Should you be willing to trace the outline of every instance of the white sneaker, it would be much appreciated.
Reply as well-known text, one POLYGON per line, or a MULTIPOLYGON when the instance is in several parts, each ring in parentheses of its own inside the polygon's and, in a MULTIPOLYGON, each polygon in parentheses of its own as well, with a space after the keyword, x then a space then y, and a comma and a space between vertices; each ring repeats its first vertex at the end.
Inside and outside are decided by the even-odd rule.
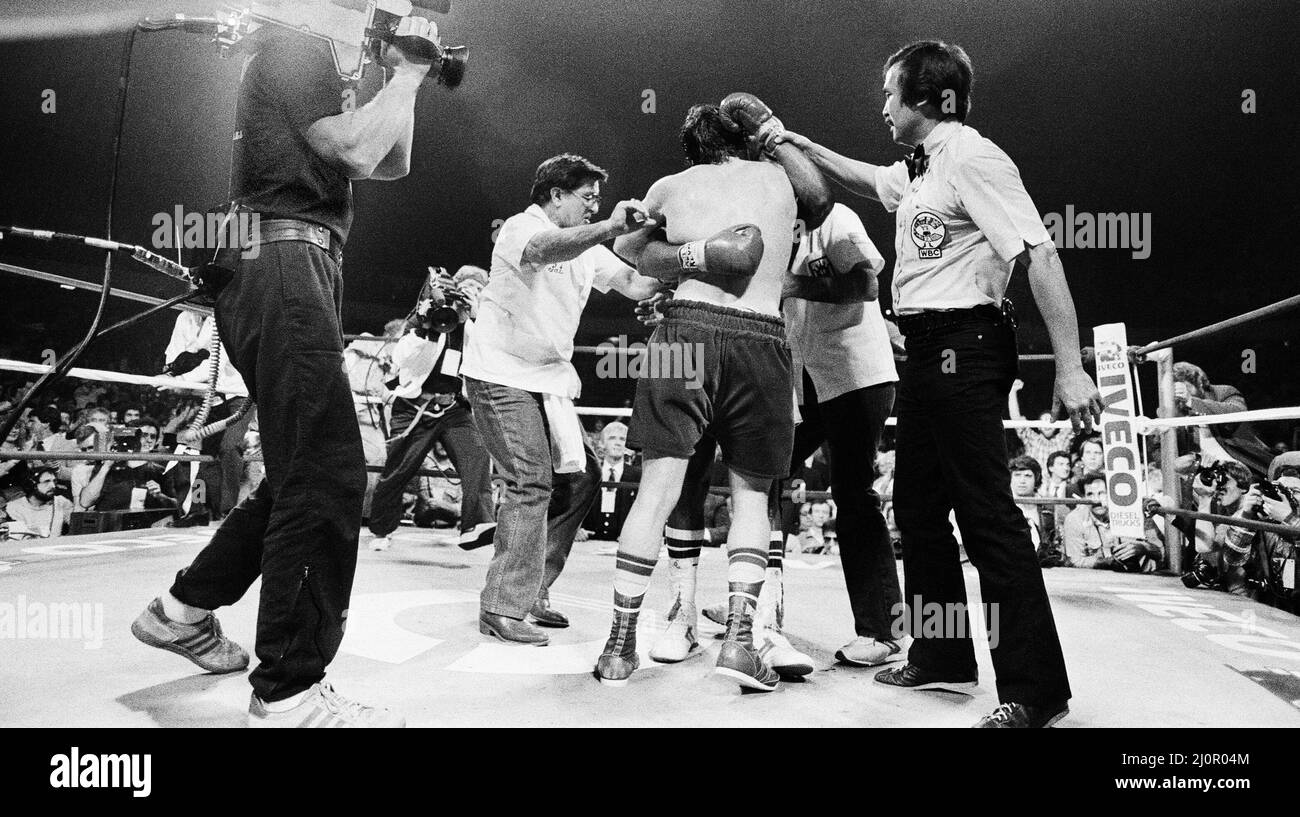
POLYGON ((311 688, 299 704, 284 712, 271 712, 263 701, 254 694, 250 700, 248 722, 249 728, 404 728, 406 723, 404 718, 385 708, 370 707, 351 700, 335 692, 329 683, 322 681, 311 688))
POLYGON ((728 604, 724 602, 703 609, 702 614, 705 618, 725 628, 727 625, 727 620, 729 612, 728 604))
POLYGON ((782 677, 800 677, 813 673, 815 666, 811 657, 794 648, 782 633, 773 629, 767 628, 754 633, 754 642, 758 650, 759 657, 782 677))
POLYGON ((697 637, 697 613, 694 606, 676 609, 670 615, 669 627, 659 636, 649 652, 651 659, 661 663, 678 663, 702 652, 697 637))
POLYGON ((387 537, 376 537, 371 541, 370 546, 371 550, 379 552, 386 551, 391 545, 391 540, 387 537))
POLYGON ((895 661, 905 660, 912 641, 911 637, 906 635, 897 640, 879 640, 869 637, 857 637, 837 651, 835 656, 838 661, 855 666, 872 667, 895 661))

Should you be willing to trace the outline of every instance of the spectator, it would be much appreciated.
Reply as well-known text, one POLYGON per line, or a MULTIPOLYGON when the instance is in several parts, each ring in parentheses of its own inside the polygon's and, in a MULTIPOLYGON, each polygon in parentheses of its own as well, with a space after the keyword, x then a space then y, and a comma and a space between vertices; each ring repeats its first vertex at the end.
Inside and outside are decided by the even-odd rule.
MULTIPOLYGON (((1200 512, 1234 516, 1240 509, 1241 501, 1251 486, 1253 481, 1249 470, 1240 463, 1229 461, 1216 464, 1222 475, 1216 477, 1211 467, 1200 468, 1191 476, 1191 487, 1194 509, 1200 512)), ((1220 552, 1226 540, 1227 526, 1206 521, 1181 518, 1173 522, 1187 537, 1197 559, 1203 558, 1217 567, 1221 566, 1220 552)))
POLYGON ((1078 457, 1072 466, 1072 473, 1075 475, 1067 494, 1072 497, 1084 497, 1084 485, 1082 481, 1087 475, 1096 472, 1105 474, 1104 459, 1104 450, 1099 433, 1075 438, 1075 443, 1078 447, 1078 457))
MULTIPOLYGON (((10 500, 23 496, 23 488, 29 473, 28 462, 21 460, 0 460, 0 508, 10 500)), ((0 452, 25 450, 29 444, 23 423, 16 423, 0 446, 0 452)), ((0 418, 14 405, 8 401, 0 403, 0 418)))
MULTIPOLYGON (((1179 454, 1194 450, 1203 453, 1203 459, 1222 462, 1231 460, 1246 465, 1255 480, 1264 479, 1272 454, 1249 423, 1202 426, 1179 430, 1179 454)), ((1179 416, 1204 416, 1246 411, 1248 407, 1240 391, 1231 386, 1211 384, 1205 372, 1193 364, 1181 361, 1174 364, 1173 371, 1175 405, 1179 416)))
POLYGON ((831 545, 826 534, 832 519, 832 509, 830 503, 825 500, 815 500, 804 504, 800 510, 800 529, 793 548, 793 552, 812 553, 829 553, 831 545))
POLYGON ((1058 450, 1048 454, 1045 463, 1044 477, 1038 496, 1054 498, 1065 498, 1068 494, 1071 467, 1070 456, 1066 451, 1058 450))
MULTIPOLYGON (((873 488, 878 495, 892 497, 894 480, 895 455, 893 450, 878 452, 876 460, 876 469, 877 477, 873 484, 873 488)), ((882 510, 896 558, 901 558, 901 538, 894 519, 892 499, 882 502, 882 510)))
MULTIPOLYGON (((1070 448, 1070 435, 1062 435, 1060 429, 1054 428, 1039 429, 1033 428, 1019 428, 1015 431, 1023 446, 1025 455, 1033 458, 1042 469, 1049 470, 1048 457, 1053 451, 1070 448)), ((1008 395, 1008 409, 1010 420, 1025 420, 1019 402, 1019 392, 1024 388, 1024 382, 1017 378, 1013 383, 1008 395)), ((1042 412, 1039 417, 1039 421, 1048 422, 1052 420, 1051 412, 1042 412)))
MULTIPOLYGON (((113 464, 107 461, 97 461, 86 460, 78 462, 66 462, 71 468, 70 478, 71 496, 75 511, 79 512, 89 510, 81 503, 82 490, 97 476, 96 471, 102 471, 106 477, 108 468, 113 464)), ((107 433, 99 431, 95 426, 83 425, 76 431, 74 439, 77 450, 87 453, 107 450, 107 433)))
MULTIPOLYGON (((612 488, 602 487, 584 522, 583 528, 592 537, 599 540, 618 541, 623 524, 637 494, 635 488, 612 488)), ((601 433, 599 447, 601 482, 639 482, 641 473, 639 468, 625 464, 627 426, 621 422, 615 421, 605 426, 601 433)))
MULTIPOLYGON (((79 505, 88 510, 107 511, 176 508, 179 502, 164 489, 164 482, 169 482, 161 465, 141 460, 105 462, 98 466, 87 484, 78 494, 79 505)), ((128 433, 109 440, 109 451, 140 451, 145 436, 138 422, 128 433)), ((154 423, 155 441, 158 429, 154 423)))
POLYGON ((1269 531, 1253 531, 1247 528, 1228 526, 1221 552, 1225 589, 1294 613, 1300 612, 1300 595, 1296 591, 1295 568, 1297 545, 1300 541, 1300 464, 1287 464, 1284 455, 1274 459, 1269 468, 1270 484, 1254 484, 1245 495, 1235 516, 1281 524, 1295 529, 1295 535, 1283 535, 1269 531))
MULTIPOLYGON (((1042 484, 1042 472, 1038 461, 1033 456, 1026 454, 1013 458, 1009 463, 1012 496, 1019 499, 1036 497, 1042 484)), ((1025 517, 1030 529, 1031 540, 1036 551, 1040 551, 1044 542, 1050 542, 1054 532, 1054 526, 1049 507, 1017 502, 1017 507, 1025 517), (1040 513, 1040 508, 1047 513, 1040 513)))
POLYGON ((1084 497, 1098 504, 1078 506, 1066 516, 1062 540, 1062 544, 1067 566, 1079 568, 1110 569, 1123 572, 1148 573, 1155 571, 1163 557, 1163 547, 1152 523, 1148 519, 1145 538, 1115 537, 1110 528, 1105 475, 1097 470, 1085 474, 1083 479, 1084 497))
POLYGON ((24 488, 24 496, 10 501, 4 508, 9 519, 9 532, 11 536, 22 534, 43 538, 60 537, 67 528, 72 510, 72 503, 64 497, 56 495, 57 475, 54 467, 40 466, 32 470, 24 488))

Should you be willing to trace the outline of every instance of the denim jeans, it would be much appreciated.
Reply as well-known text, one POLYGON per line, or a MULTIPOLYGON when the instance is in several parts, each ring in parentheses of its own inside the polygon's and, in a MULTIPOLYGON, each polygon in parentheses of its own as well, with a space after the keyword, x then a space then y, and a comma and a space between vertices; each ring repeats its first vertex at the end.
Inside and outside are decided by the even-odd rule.
POLYGON ((406 433, 421 403, 397 397, 393 408, 392 437, 387 443, 388 451, 386 462, 372 498, 369 528, 376 537, 386 537, 398 528, 402 511, 402 493, 436 443, 442 441, 458 475, 462 494, 459 530, 472 530, 476 525, 493 521, 493 504, 489 456, 473 423, 468 406, 460 399, 440 417, 422 416, 415 428, 406 433))
POLYGON ((230 512, 206 548, 179 574, 171 591, 181 602, 207 610, 236 603, 261 575, 255 651, 260 663, 249 676, 255 692, 266 702, 285 699, 320 681, 342 640, 355 570, 366 470, 348 379, 343 370, 341 325, 342 276, 339 262, 319 247, 301 241, 262 244, 258 258, 243 260, 234 278, 220 293, 215 311, 219 332, 258 409, 266 476, 255 492, 230 512))
POLYGON ((831 490, 837 509, 836 527, 844 576, 854 620, 856 635, 889 641, 897 605, 901 599, 896 560, 878 495, 873 488, 875 456, 885 424, 894 404, 895 385, 888 383, 857 389, 819 404, 811 378, 804 374, 805 405, 800 408, 803 421, 796 429, 791 471, 824 443, 828 443, 831 490))
POLYGON ((481 611, 522 620, 540 597, 544 600, 564 566, 579 527, 598 494, 599 470, 593 449, 586 445, 586 469, 578 474, 554 475, 549 432, 540 394, 466 377, 466 388, 472 406, 474 422, 504 484, 494 541, 495 549, 481 596, 481 611))
MULTIPOLYGON (((989 635, 1000 700, 1041 706, 1069 699, 1070 692, 1064 660, 1047 593, 1026 521, 1012 499, 1002 415, 1018 366, 1014 328, 1002 321, 975 317, 964 323, 921 335, 909 335, 899 390, 894 509, 904 554, 905 600, 910 605, 909 622, 928 614, 926 605, 939 604, 946 622, 968 602, 958 548, 948 517, 954 510, 965 550, 979 575, 983 603, 997 605, 997 633, 989 635)), ((914 631, 909 660, 920 668, 957 678, 974 676, 977 670, 968 617, 957 616, 964 628, 937 636, 914 631)))

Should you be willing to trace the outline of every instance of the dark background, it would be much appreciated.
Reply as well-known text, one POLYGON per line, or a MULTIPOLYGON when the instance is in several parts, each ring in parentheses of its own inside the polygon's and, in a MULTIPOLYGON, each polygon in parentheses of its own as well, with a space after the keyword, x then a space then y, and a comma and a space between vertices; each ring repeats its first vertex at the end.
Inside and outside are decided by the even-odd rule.
MULTIPOLYGON (((1040 211, 1150 212, 1152 257, 1135 261, 1128 250, 1061 250, 1083 327, 1123 320, 1133 344, 1164 338, 1297 293, 1296 61, 1294 3, 1175 1, 1000 2, 600 2, 593 0, 458 0, 451 14, 437 18, 446 44, 467 43, 473 49, 467 80, 455 93, 429 84, 418 101, 413 171, 404 181, 355 185, 357 217, 346 252, 345 330, 379 332, 385 320, 408 311, 428 265, 489 264, 493 223, 523 209, 537 162, 562 150, 582 153, 611 171, 605 200, 641 195, 654 180, 682 168, 676 130, 688 106, 743 89, 764 97, 789 126, 851 156, 882 163, 902 157, 881 121, 880 65, 897 47, 924 36, 944 38, 966 47, 977 71, 970 123, 1014 158, 1040 211), (1258 113, 1242 113, 1243 89, 1256 91, 1258 113), (655 91, 656 113, 642 113, 644 89, 655 91)), ((1 43, 0 222, 104 235, 123 32, 1 43), (57 92, 57 113, 41 114, 41 92, 57 92)), ((147 244, 154 212, 216 205, 225 197, 239 59, 221 60, 199 35, 140 34, 134 47, 113 236, 147 244)), ((1176 349, 1177 356, 1204 365, 1214 382, 1239 384, 1254 407, 1299 403, 1297 313, 1176 349), (1245 349, 1256 350, 1257 373, 1241 372, 1245 349)), ((76 341, 89 319, 95 296, 0 274, 0 353, 36 361, 35 335, 51 332, 60 352, 76 341)), ((103 256, 7 239, 0 243, 0 261, 98 281, 103 256)), ((172 321, 160 316, 130 336, 91 351, 84 364, 154 371, 172 321)), ((640 333, 625 299, 593 294, 578 341, 640 333)), ((844 195, 892 263, 893 218, 873 202, 844 195)), ((1021 345, 1025 353, 1050 350, 1023 279, 1011 286, 1024 318, 1021 345)), ((117 264, 117 285, 156 295, 174 294, 175 284, 126 261, 117 264)), ((0 30, 37 7, 49 16, 114 4, 63 1, 16 4, 0 14, 0 30)), ((1026 364, 1025 412, 1044 408, 1050 385, 1050 365, 1026 364)), ((631 395, 627 383, 588 378, 584 404, 618 405, 631 395)), ((86 22, 71 13, 48 30, 86 22)), ((117 300, 112 317, 139 308, 117 300)), ((578 366, 588 376, 595 365, 590 356, 578 366)))

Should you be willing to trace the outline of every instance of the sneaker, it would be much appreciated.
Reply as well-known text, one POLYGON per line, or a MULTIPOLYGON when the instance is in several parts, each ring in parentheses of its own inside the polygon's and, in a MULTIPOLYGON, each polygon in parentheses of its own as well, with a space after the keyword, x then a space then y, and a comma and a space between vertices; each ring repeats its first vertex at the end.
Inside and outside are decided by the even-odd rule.
POLYGON ((764 629, 755 634, 755 644, 762 644, 758 651, 758 656, 782 678, 803 677, 813 672, 815 667, 811 657, 794 648, 781 632, 770 629, 764 629))
POLYGON ((853 666, 870 667, 905 659, 912 640, 910 636, 906 636, 897 640, 880 640, 870 637, 858 636, 835 652, 836 661, 853 666))
POLYGON ((387 537, 375 537, 370 544, 370 549, 373 551, 380 552, 388 550, 391 546, 391 540, 387 537))
POLYGON ((874 678, 875 682, 889 686, 906 689, 921 690, 939 690, 967 694, 978 686, 977 675, 967 679, 947 679, 936 673, 932 673, 919 668, 915 665, 908 663, 901 667, 884 670, 876 674, 874 678))
POLYGON ((220 674, 245 670, 249 664, 249 655, 243 648, 223 635, 219 622, 212 613, 196 624, 184 624, 170 620, 164 613, 160 598, 155 598, 131 625, 131 633, 144 644, 181 655, 208 672, 220 674))
POLYGON ((734 640, 728 640, 722 644, 714 672, 718 675, 738 681, 742 688, 768 692, 775 690, 779 682, 779 674, 761 659, 757 651, 734 640))
POLYGON ((630 677, 639 666, 639 657, 634 653, 625 656, 613 653, 603 653, 598 659, 592 674, 602 685, 613 687, 621 687, 626 686, 630 677))
POLYGON ((492 544, 494 540, 495 532, 497 526, 495 522, 489 523, 480 523, 470 530, 462 531, 458 537, 458 546, 464 550, 472 550, 492 544))
POLYGON ((1047 728, 1058 722, 1069 714, 1067 702, 1041 707, 1032 706, 1011 702, 1001 704, 991 713, 975 724, 972 728, 1047 728))
POLYGON ((649 651, 650 659, 660 663, 678 663, 701 653, 696 631, 697 614, 692 605, 688 608, 675 608, 671 613, 668 627, 659 637, 649 651))
POLYGON ((405 719, 386 708, 370 707, 348 699, 334 691, 331 685, 322 681, 311 688, 297 706, 282 712, 268 711, 266 704, 255 694, 250 699, 248 722, 249 728, 405 728, 405 719))
POLYGON ((721 603, 703 609, 702 614, 705 618, 723 627, 727 627, 728 609, 728 603, 721 603))

